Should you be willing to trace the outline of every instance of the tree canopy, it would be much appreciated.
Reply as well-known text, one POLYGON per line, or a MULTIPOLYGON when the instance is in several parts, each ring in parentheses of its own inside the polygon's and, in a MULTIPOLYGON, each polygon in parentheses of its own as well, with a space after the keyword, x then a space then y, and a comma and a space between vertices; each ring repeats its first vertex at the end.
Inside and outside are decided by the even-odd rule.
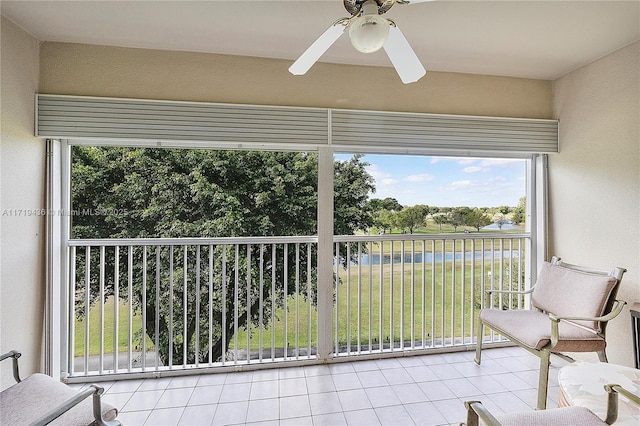
MULTIPOLYGON (((98 212, 102 214, 80 214, 72 216, 72 238, 209 237, 276 236, 311 235, 317 234, 317 190, 318 168, 317 155, 300 152, 264 152, 106 147, 74 147, 72 159, 72 208, 77 211, 98 212)), ((212 346, 215 360, 224 355, 222 348, 227 347, 234 333, 232 317, 226 320, 226 333, 222 333, 222 322, 205 326, 216 327, 211 343, 201 336, 200 347, 194 348, 194 333, 199 320, 192 311, 185 318, 188 324, 183 324, 183 318, 170 317, 165 305, 167 298, 172 298, 178 310, 183 300, 192 304, 197 296, 194 288, 169 287, 169 276, 162 276, 162 282, 157 289, 150 286, 143 303, 139 274, 135 273, 136 301, 138 309, 161 313, 158 331, 152 316, 147 317, 147 333, 152 339, 156 332, 160 334, 160 352, 163 362, 183 363, 185 354, 192 362, 197 352, 207 352, 212 346), (168 345, 170 329, 179 330, 188 329, 187 339, 177 335, 170 350, 168 345)), ((375 182, 364 168, 368 165, 355 155, 350 161, 334 163, 334 192, 335 196, 334 233, 351 234, 360 229, 366 230, 373 222, 368 205, 368 195, 375 191, 375 182)), ((289 262, 287 272, 281 264, 266 266, 276 269, 276 282, 265 282, 262 299, 269 300, 272 286, 279 285, 282 300, 294 289, 293 285, 295 262, 289 262)), ((166 274, 171 261, 178 265, 181 254, 166 250, 157 255, 161 263, 148 265, 137 255, 135 268, 156 268, 158 274, 166 274)), ((212 295, 214 316, 220 321, 223 312, 233 312, 233 286, 228 282, 226 297, 218 293, 212 295)), ((257 303, 260 298, 259 290, 254 288, 240 310, 245 325, 258 323, 257 303)), ((302 262, 311 263, 310 272, 315 283, 315 246, 312 253, 298 253, 302 262)), ((233 276, 231 271, 210 271, 218 283, 233 276)), ((204 288, 200 293, 202 307, 210 302, 204 288)), ((97 295, 97 277, 91 276, 92 295, 97 295)), ((185 266, 194 271, 195 260, 184 257, 185 266)), ((77 261, 82 269, 85 255, 78 252, 77 261)), ((257 275, 258 265, 254 264, 249 266, 252 275, 257 275)), ((295 256, 295 246, 290 245, 289 254, 295 256)), ((127 266, 123 264, 120 274, 125 274, 127 266)), ((259 256, 245 256, 254 261, 259 256)), ((91 274, 97 274, 96 268, 91 268, 91 274)), ((256 250, 248 247, 242 250, 256 250)))

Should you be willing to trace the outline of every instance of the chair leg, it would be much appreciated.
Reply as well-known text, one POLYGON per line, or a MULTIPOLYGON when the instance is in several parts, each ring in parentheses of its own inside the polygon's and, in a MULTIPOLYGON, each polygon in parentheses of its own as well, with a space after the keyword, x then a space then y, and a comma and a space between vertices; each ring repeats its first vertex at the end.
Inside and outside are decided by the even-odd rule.
POLYGON ((597 352, 600 362, 608 363, 608 361, 605 349, 602 350, 597 352))
POLYGON ((539 355, 541 359, 540 363, 538 393, 537 410, 546 410, 548 384, 549 369, 550 363, 550 351, 546 350, 542 350, 539 355))
POLYGON ((460 425, 471 426, 479 426, 479 418, 478 414, 474 411, 471 405, 473 403, 477 403, 477 401, 467 401, 465 402, 465 406, 467 409, 467 419, 466 424, 462 424, 460 425))
POLYGON ((483 336, 483 325, 482 321, 478 318, 477 333, 476 354, 474 362, 478 365, 482 364, 481 363, 481 355, 483 336))

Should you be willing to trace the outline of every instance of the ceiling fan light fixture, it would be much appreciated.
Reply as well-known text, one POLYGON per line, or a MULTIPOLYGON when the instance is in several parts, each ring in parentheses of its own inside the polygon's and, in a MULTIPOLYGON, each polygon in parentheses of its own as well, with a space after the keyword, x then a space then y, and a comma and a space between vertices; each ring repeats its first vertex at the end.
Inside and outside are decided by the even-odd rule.
POLYGON ((349 34, 353 47, 357 50, 363 53, 372 53, 382 48, 387 39, 389 32, 389 24, 387 20, 377 15, 364 15, 355 19, 350 25, 349 34))
POLYGON ((373 0, 367 0, 362 7, 362 14, 351 21, 349 25, 349 34, 353 47, 357 50, 363 53, 371 53, 376 51, 383 47, 388 37, 390 23, 378 14, 378 4, 373 0))

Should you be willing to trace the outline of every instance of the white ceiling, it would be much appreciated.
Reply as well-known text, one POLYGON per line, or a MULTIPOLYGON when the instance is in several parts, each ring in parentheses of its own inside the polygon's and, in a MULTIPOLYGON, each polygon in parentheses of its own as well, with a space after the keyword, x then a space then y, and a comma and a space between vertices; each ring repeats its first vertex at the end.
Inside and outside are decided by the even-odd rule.
MULTIPOLYGON (((386 15, 398 24, 427 70, 553 79, 606 55, 640 38, 640 1, 454 1, 441 0, 408 5, 396 4, 386 15)), ((40 40, 256 56, 294 60, 326 29, 337 19, 348 15, 340 0, 307 0, 143 1, 9 1, 1 0, 1 13, 40 40)), ((365 65, 392 66, 383 50, 372 54, 361 54, 351 47, 347 35, 343 35, 320 60, 327 62, 365 65)))

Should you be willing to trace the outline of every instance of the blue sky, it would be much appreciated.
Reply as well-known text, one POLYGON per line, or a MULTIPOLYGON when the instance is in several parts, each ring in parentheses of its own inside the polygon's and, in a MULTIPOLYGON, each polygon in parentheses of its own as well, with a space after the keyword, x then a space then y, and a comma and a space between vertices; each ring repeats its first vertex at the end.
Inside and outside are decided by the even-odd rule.
MULTIPOLYGON (((442 207, 452 207, 461 206, 478 207, 517 206, 519 198, 525 195, 526 186, 525 179, 525 160, 517 159, 502 159, 392 155, 365 155, 362 160, 370 163, 366 170, 375 178, 377 191, 370 197, 375 198, 394 197, 404 206, 420 204, 442 207)), ((351 158, 349 154, 338 154, 335 159, 344 160, 351 158)))

